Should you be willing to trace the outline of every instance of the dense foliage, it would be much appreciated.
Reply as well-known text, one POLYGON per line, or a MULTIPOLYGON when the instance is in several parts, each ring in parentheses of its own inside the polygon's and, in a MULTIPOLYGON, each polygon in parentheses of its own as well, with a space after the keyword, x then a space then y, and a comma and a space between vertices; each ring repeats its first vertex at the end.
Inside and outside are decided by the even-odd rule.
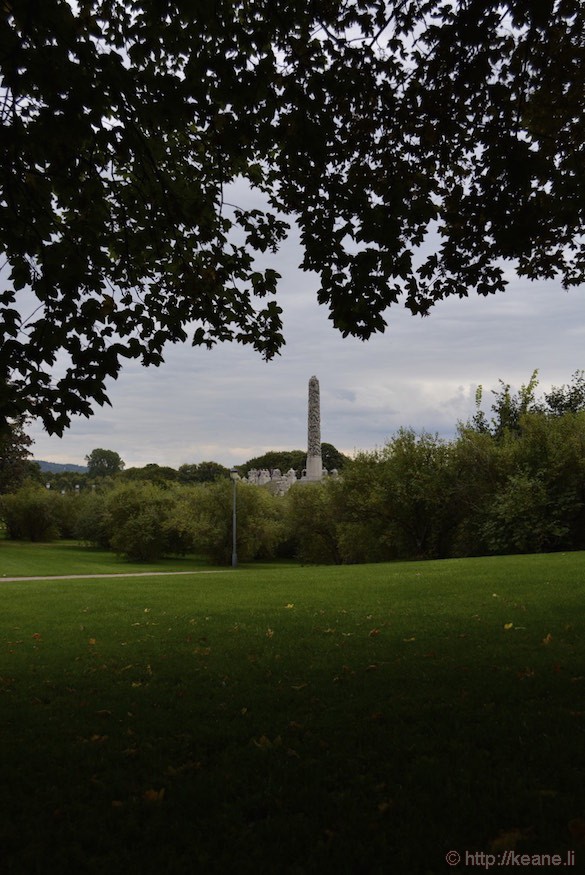
POLYGON ((579 0, 320 0, 308 3, 230 0, 191 4, 174 0, 43 0, 42 4, 13 0, 0 8, 0 120, 1 126, 0 251, 6 267, 0 292, 0 417, 32 412, 51 432, 62 433, 73 414, 90 414, 94 405, 106 403, 105 380, 118 374, 125 358, 158 366, 166 343, 189 340, 197 346, 232 340, 250 345, 270 359, 283 345, 281 311, 274 297, 279 276, 265 254, 277 252, 293 222, 299 227, 304 269, 319 274, 318 296, 339 331, 365 339, 386 327, 385 310, 398 302, 424 316, 441 297, 502 291, 510 263, 526 277, 558 277, 566 288, 585 278, 584 193, 585 8, 579 0), (420 259, 415 252, 432 232, 437 242, 420 259), (242 206, 238 194, 254 189, 254 208, 242 206))
POLYGON ((38 470, 34 463, 30 461, 32 440, 24 431, 26 423, 24 417, 20 417, 15 420, 6 421, 2 426, 0 422, 0 494, 13 491, 28 478, 36 476, 38 470))
MULTIPOLYGON (((265 469, 271 472, 275 469, 279 469, 283 475, 291 469, 300 477, 306 465, 307 457, 307 450, 291 450, 289 451, 270 451, 249 460, 242 465, 237 466, 240 473, 245 476, 252 469, 260 470, 265 469)), ((349 458, 328 442, 322 442, 321 447, 323 467, 330 471, 334 470, 341 471, 344 467, 349 458)))
POLYGON ((85 457, 87 464, 87 472, 90 478, 111 476, 116 474, 124 468, 124 463, 118 453, 109 449, 95 448, 89 455, 85 457))
MULTIPOLYGON (((447 442, 434 435, 401 428, 381 450, 361 453, 345 463, 342 476, 313 484, 295 484, 284 497, 242 481, 237 484, 238 527, 236 540, 241 561, 280 556, 321 563, 341 563, 585 549, 585 384, 583 372, 577 372, 569 386, 556 387, 542 399, 536 399, 537 373, 516 395, 503 382, 494 396, 490 419, 481 409, 481 391, 478 395, 478 409, 471 421, 459 425, 456 439, 447 442)), ((210 482, 181 483, 176 475, 168 479, 128 478, 126 471, 113 478, 102 478, 97 487, 63 495, 33 483, 10 495, 0 497, 0 513, 10 538, 47 539, 61 534, 114 550, 128 558, 146 561, 167 555, 194 551, 218 563, 229 564, 231 556, 233 483, 225 476, 210 482)))

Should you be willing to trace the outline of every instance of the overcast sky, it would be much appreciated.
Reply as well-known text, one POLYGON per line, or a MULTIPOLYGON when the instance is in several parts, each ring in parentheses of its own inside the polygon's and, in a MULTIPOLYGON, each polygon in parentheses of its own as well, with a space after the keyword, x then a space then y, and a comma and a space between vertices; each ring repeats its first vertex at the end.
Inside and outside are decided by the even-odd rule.
POLYGON ((342 338, 332 326, 326 310, 316 304, 317 277, 297 269, 302 255, 293 239, 271 263, 282 274, 280 300, 284 310, 284 330, 287 343, 279 357, 267 364, 247 346, 225 345, 209 350, 187 346, 168 346, 165 364, 156 369, 128 363, 119 379, 108 386, 112 407, 98 408, 92 419, 76 418, 62 439, 48 436, 37 422, 30 429, 35 459, 84 464, 84 457, 97 447, 118 451, 127 467, 155 463, 174 466, 212 459, 230 467, 269 450, 306 448, 307 382, 314 373, 320 380, 322 439, 349 454, 383 445, 401 425, 450 437, 454 434, 457 422, 473 414, 476 386, 484 385, 486 411, 499 378, 519 388, 538 367, 541 389, 569 382, 575 370, 585 369, 585 288, 564 292, 556 282, 533 283, 513 277, 507 292, 486 298, 474 297, 439 302, 426 319, 411 316, 401 305, 387 311, 389 329, 368 342, 342 338))

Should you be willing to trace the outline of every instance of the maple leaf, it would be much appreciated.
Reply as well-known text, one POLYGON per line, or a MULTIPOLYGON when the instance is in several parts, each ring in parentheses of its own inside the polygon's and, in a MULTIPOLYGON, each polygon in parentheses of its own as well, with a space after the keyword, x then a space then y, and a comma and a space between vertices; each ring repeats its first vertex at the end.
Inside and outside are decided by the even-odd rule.
POLYGON ((42 636, 38 633, 34 633, 32 636, 33 639, 37 640, 41 640, 42 636))

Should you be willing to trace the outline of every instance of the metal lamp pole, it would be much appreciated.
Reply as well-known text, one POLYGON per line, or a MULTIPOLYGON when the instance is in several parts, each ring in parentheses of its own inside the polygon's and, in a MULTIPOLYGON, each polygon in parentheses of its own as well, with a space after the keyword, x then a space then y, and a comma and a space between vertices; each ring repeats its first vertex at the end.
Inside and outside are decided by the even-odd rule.
POLYGON ((236 568, 238 564, 237 553, 237 482, 240 478, 238 471, 234 468, 230 470, 230 475, 233 485, 233 507, 232 530, 232 568, 236 568))

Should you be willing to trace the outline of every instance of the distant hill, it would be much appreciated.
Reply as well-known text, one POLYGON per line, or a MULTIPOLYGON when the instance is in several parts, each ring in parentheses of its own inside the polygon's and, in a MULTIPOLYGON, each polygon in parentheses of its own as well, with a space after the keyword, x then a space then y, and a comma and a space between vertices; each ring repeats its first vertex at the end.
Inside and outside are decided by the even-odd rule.
POLYGON ((51 462, 43 460, 34 460, 39 466, 41 471, 45 472, 54 473, 66 472, 87 473, 87 467, 74 464, 63 464, 51 462))

